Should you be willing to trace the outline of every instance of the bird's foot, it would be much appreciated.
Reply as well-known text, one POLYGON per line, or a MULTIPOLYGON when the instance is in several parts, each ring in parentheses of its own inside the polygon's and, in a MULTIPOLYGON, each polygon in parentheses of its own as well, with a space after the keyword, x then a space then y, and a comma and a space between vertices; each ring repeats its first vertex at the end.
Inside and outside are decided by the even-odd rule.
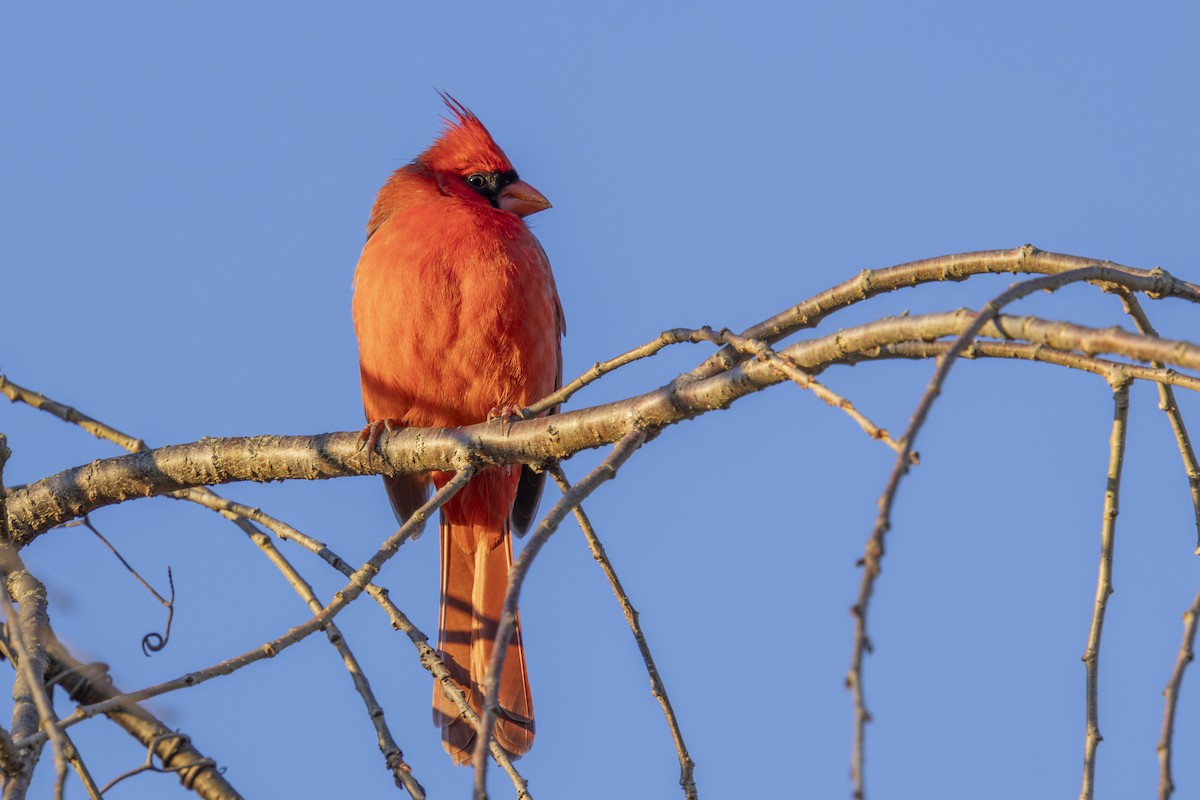
POLYGON ((368 423, 359 434, 359 441, 358 450, 368 449, 374 452, 378 452, 378 440, 383 431, 390 431, 403 426, 401 420, 392 418, 375 420, 368 423))
POLYGON ((488 414, 487 421, 490 422, 499 421, 502 427, 502 431, 505 436, 508 435, 511 424, 516 421, 521 421, 527 419, 526 412, 523 407, 513 406, 505 406, 492 409, 488 414))

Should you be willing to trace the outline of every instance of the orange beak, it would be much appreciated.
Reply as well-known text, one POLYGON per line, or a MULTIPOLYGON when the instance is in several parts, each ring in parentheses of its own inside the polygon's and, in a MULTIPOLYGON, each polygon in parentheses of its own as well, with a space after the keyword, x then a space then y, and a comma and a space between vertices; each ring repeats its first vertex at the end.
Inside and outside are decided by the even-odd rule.
POLYGON ((551 207, 551 203, 539 192, 529 184, 519 180, 508 184, 499 193, 497 201, 500 208, 522 217, 533 214, 551 207))

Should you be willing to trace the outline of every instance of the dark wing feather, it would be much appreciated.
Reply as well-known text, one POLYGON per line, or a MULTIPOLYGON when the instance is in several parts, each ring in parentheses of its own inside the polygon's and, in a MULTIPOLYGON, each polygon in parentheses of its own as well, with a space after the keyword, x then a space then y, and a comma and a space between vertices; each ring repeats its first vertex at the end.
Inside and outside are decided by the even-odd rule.
POLYGON ((419 475, 398 475, 393 477, 383 476, 386 491, 398 522, 402 524, 419 508, 427 502, 429 497, 429 480, 427 476, 419 475))
POLYGON ((513 532, 519 536, 523 536, 528 530, 536 514, 545 483, 545 472, 538 472, 526 465, 522 468, 511 516, 511 524, 513 532))
MULTIPOLYGON (((528 530, 536 514, 545 485, 545 472, 539 472, 527 466, 523 466, 511 515, 511 530, 518 536, 523 536, 528 530)), ((565 333, 565 319, 555 288, 554 295, 557 312, 558 336, 560 342, 565 333)), ((561 347, 560 343, 555 383, 555 391, 561 388, 563 368, 561 347)), ((556 406, 548 412, 555 415, 560 408, 556 406)), ((542 254, 545 259, 544 249, 542 254)))

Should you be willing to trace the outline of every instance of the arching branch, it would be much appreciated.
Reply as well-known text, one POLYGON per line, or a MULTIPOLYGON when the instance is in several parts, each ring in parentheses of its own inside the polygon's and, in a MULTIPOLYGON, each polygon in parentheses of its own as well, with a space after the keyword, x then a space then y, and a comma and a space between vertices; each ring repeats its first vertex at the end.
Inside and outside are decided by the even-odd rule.
MULTIPOLYGON (((457 429, 408 429, 391 431, 380 440, 379 454, 361 447, 357 431, 310 436, 270 436, 203 440, 95 462, 54 475, 27 486, 9 490, 8 509, 14 539, 22 546, 49 529, 98 508, 138 497, 158 496, 190 487, 234 482, 329 478, 352 475, 416 473, 476 469, 495 464, 544 464, 566 458, 577 452, 615 442, 634 430, 656 430, 729 405, 742 397, 789 379, 769 362, 751 360, 704 380, 674 382, 648 393, 609 404, 501 426, 484 423, 457 429)), ((1098 329, 1039 318, 1000 316, 980 329, 980 335, 1006 340, 1030 342, 1087 354, 1114 353, 1134 359, 1200 370, 1200 345, 1127 332, 1118 328, 1098 329)), ((815 339, 798 342, 779 352, 813 375, 856 354, 899 343, 929 341, 962 333, 976 317, 973 311, 962 309, 954 312, 887 318, 815 339)))

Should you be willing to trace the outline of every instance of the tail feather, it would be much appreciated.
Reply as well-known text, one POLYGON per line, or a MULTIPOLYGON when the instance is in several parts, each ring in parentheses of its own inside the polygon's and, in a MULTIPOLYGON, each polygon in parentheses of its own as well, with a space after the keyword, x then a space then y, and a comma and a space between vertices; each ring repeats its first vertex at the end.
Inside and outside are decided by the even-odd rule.
MULTIPOLYGON (((439 623, 439 653, 453 680, 463 692, 471 706, 478 711, 481 703, 470 675, 470 633, 472 626, 471 585, 473 581, 473 562, 468 561, 460 548, 452 544, 452 536, 443 523, 440 537, 441 553, 441 597, 439 623)), ((475 732, 471 725, 461 718, 461 713, 456 705, 444 695, 440 684, 435 684, 433 696, 433 723, 442 728, 443 745, 458 764, 464 763, 468 759, 475 732)))
MULTIPOLYGON (((453 523, 443 522, 441 527, 442 597, 439 631, 439 650, 450 672, 476 713, 481 713, 483 695, 482 685, 494 646, 512 560, 511 538, 508 534, 507 523, 499 535, 485 526, 453 523)), ((495 732, 496 741, 512 756, 518 757, 528 751, 534 738, 533 708, 518 620, 514 635, 509 643, 498 691, 499 712, 495 732)), ((476 731, 442 693, 440 686, 435 686, 433 705, 434 722, 443 729, 443 745, 458 764, 470 759, 476 731)))

